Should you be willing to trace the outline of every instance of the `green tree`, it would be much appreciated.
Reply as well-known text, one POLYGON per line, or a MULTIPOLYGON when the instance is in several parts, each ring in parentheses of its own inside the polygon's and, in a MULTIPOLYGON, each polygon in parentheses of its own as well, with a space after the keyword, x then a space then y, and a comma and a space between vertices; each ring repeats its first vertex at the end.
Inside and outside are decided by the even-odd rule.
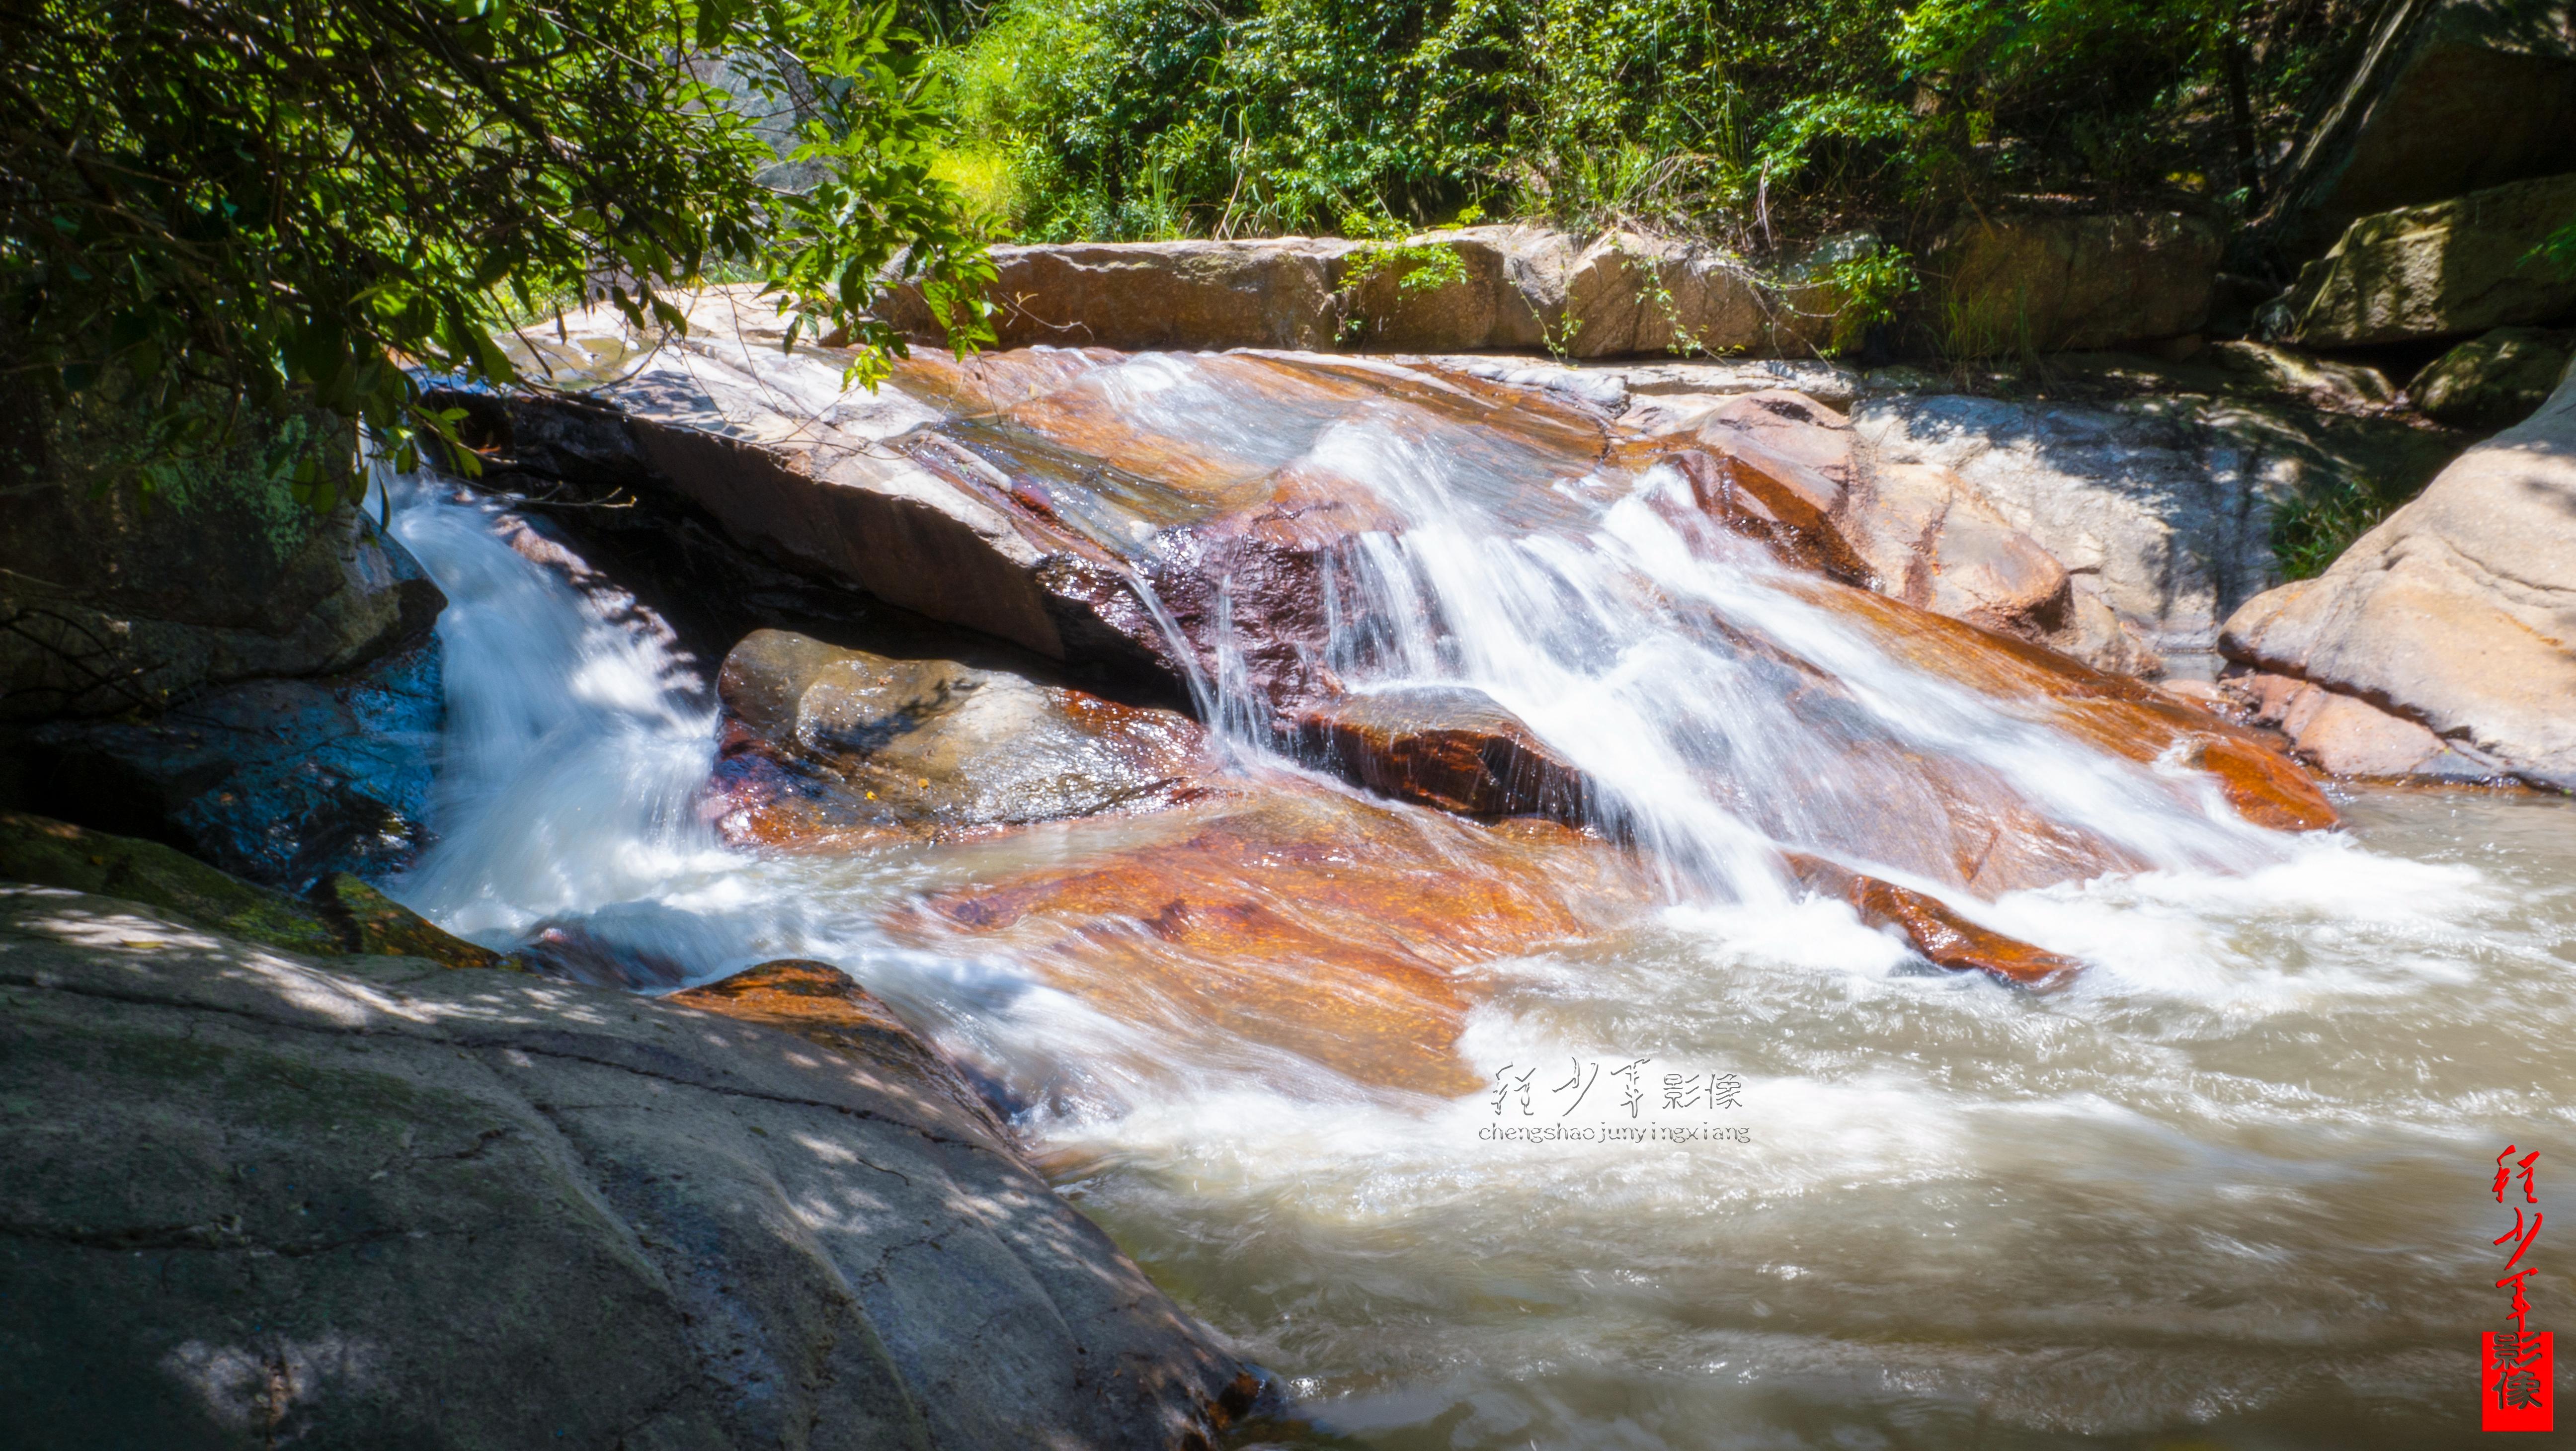
POLYGON ((149 436, 138 451, 145 485, 234 440, 245 416, 321 418, 338 444, 293 461, 307 503, 333 504, 360 424, 404 459, 449 422, 423 408, 412 366, 513 382, 492 330, 510 317, 605 300, 636 324, 682 325, 665 293, 717 273, 765 281, 792 317, 789 333, 841 330, 859 345, 867 382, 903 342, 869 314, 891 259, 947 317, 959 347, 986 337, 979 298, 991 274, 982 237, 928 165, 943 123, 912 37, 897 27, 894 7, 829 0, 15 0, 0 9, 0 365, 62 404, 82 394, 127 404, 149 436), (793 117, 792 168, 754 126, 758 115, 793 117))

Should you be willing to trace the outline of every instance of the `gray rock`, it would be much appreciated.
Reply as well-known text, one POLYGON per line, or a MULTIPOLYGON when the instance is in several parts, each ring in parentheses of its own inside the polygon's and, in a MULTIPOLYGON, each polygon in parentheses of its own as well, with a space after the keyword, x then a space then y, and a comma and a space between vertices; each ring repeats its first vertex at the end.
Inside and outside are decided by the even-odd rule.
POLYGON ((2361 216, 2566 170, 2576 129, 2576 24, 2566 0, 2400 0, 2382 7, 2349 78, 2298 147, 2260 224, 2296 259, 2315 256, 2361 216))
POLYGON ((2221 646, 2230 659, 2255 670, 2297 678, 2419 724, 2443 741, 2529 784, 2576 791, 2576 563, 2576 368, 2572 368, 2538 414, 2459 457, 2416 499, 2357 541, 2319 577, 2285 586, 2249 601, 2228 620, 2221 646))
POLYGON ((2547 399, 2570 358, 2571 335, 2519 328, 2498 329, 2454 348, 2416 374, 2408 390, 2417 407, 2427 415, 2452 426, 2483 431, 2500 430, 2531 416, 2547 399))
POLYGON ((968 827, 1033 822, 1166 804, 1204 772, 1202 727, 1177 711, 1125 705, 1072 689, 943 659, 892 659, 776 629, 747 635, 725 658, 718 688, 732 723, 718 777, 727 798, 723 823, 736 836, 775 845, 824 833, 876 827, 968 827))
POLYGON ((116 1446, 723 1447, 1172 1447, 1201 1444, 1248 1390, 1238 1366, 1022 1162, 978 1109, 882 1055, 838 1055, 773 1027, 616 993, 394 958, 312 959, 249 946, 112 899, 14 886, 0 891, 0 1258, 10 1309, 0 1320, 0 1388, 24 1444, 116 1446))
POLYGON ((266 464, 298 423, 245 420, 233 448, 172 470, 147 499, 116 461, 131 452, 138 422, 88 394, 61 408, 0 382, 0 638, 0 722, 152 710, 211 687, 245 679, 344 672, 423 638, 445 600, 413 560, 347 505, 325 514, 309 509, 266 464))
POLYGON ((2548 322, 2576 312, 2576 280, 2534 253, 2542 242, 2576 215, 2576 171, 2465 194, 2442 202, 2365 216, 2353 222, 2325 256, 2304 266, 2290 292, 2263 311, 2263 330, 2272 340, 2312 348, 2336 348, 2468 336, 2504 326, 2548 322))
POLYGON ((414 646, 347 675, 246 681, 208 691, 151 720, 58 720, 0 739, 18 757, 15 783, 5 792, 24 808, 103 830, 163 841, 248 880, 299 892, 333 871, 379 877, 407 866, 428 842, 428 808, 444 706, 436 645, 414 646))
POLYGON ((2013 527, 2029 535, 2068 569, 2078 596, 2092 594, 2163 653, 2207 651, 2229 611, 2282 578, 2272 547, 2273 508, 2291 497, 2368 480, 2373 492, 2402 496, 2446 462, 2457 443, 2394 421, 2346 418, 2254 393, 2228 391, 2225 376, 2212 370, 2187 383, 2176 375, 2144 397, 2078 403, 1952 395, 1872 395, 1852 416, 1863 438, 1889 463, 1940 464, 1960 474, 2013 527))

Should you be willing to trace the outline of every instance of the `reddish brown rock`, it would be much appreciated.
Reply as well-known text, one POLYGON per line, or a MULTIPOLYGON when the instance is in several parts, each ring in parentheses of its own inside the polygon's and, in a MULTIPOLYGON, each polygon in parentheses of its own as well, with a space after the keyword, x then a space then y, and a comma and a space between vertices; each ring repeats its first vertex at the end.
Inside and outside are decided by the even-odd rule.
POLYGON ((2063 565, 2027 535, 2015 529, 1952 470, 1935 465, 1880 464, 1843 516, 1880 590, 1911 605, 2024 639, 2043 642, 2064 630, 2074 606, 2070 578, 2063 565))
MULTIPOLYGON (((2143 763, 2157 761, 2178 746, 2205 753, 2204 739, 2226 739, 2258 757, 2278 758, 2278 752, 2257 733, 2234 726, 2140 681, 2099 671, 2051 650, 1868 593, 1818 581, 1808 587, 1812 597, 1862 623, 1896 656, 1997 698, 2015 702, 2047 701, 2050 722, 2108 751, 2143 763)), ((2301 821, 2317 827, 2333 826, 2340 816, 2313 781, 2295 769, 2253 768, 2246 756, 2231 748, 2219 752, 2225 769, 2211 767, 2228 802, 2251 821, 2301 821)))
POLYGON ((1297 738, 1303 754, 1374 792, 1464 815, 1486 817, 1533 815, 1579 825, 1585 820, 1586 784, 1580 773, 1541 742, 1522 721, 1480 691, 1463 687, 1416 687, 1341 696, 1308 708, 1298 717, 1297 738))
POLYGON ((938 894, 898 924, 925 938, 961 933, 994 940, 1039 965, 1053 983, 1110 1013, 1169 1036, 1207 1040, 1217 1052, 1241 1041, 1281 1048, 1359 1080, 1454 1096, 1480 1083, 1455 1054, 1455 1041, 1478 989, 1477 965, 1590 935, 1646 899, 1645 887, 1619 850, 1558 824, 1522 819, 1489 828, 1414 809, 1380 806, 1285 775, 1262 783, 1251 800, 1170 813, 1150 841, 1088 856, 1080 869, 1049 868, 938 894))
POLYGON ((2188 764, 2218 776, 2222 791, 2245 819, 2258 826, 2285 831, 2327 830, 2339 824, 2339 815, 2298 767, 2280 754, 2246 738, 2233 736, 2204 736, 2192 740, 2185 758, 2188 764))
POLYGON ((1795 875, 1812 890, 1844 900, 1871 926, 1895 928, 1926 960, 1953 971, 1979 970, 2018 985, 2040 988, 2062 985, 2081 965, 2078 961, 1973 924, 1932 896, 1857 873, 1812 855, 1792 854, 1788 859, 1795 875))
POLYGON ((778 1028, 842 1056, 873 1072, 876 1086, 885 1091, 917 1095, 926 1087, 981 1120, 997 1134, 1009 1137, 1007 1128, 952 1061, 907 1024, 888 1005, 830 964, 804 959, 782 959, 746 969, 712 983, 666 995, 663 1002, 778 1028))

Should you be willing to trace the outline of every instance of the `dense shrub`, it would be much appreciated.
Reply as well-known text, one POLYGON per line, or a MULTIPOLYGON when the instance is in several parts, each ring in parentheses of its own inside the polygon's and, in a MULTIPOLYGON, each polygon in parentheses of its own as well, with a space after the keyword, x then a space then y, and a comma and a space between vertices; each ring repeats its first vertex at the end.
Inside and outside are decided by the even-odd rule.
POLYGON ((2020 0, 1006 0, 943 56, 964 128, 944 170, 1028 239, 1264 234, 1445 222, 1464 208, 1588 224, 1619 218, 1715 234, 1754 248, 1860 217, 1884 225, 1944 213, 1980 196, 2190 189, 2219 206, 2237 205, 2361 0, 2020 0))

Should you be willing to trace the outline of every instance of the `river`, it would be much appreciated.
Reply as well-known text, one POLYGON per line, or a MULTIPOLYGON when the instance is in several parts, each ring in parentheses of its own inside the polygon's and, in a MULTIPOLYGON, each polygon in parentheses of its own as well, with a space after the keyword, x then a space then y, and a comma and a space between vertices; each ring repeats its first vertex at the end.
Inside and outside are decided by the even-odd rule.
MULTIPOLYGON (((833 961, 936 1035, 1013 1107, 1053 1178, 1172 1294, 1280 1380, 1276 1409, 1247 1445, 1483 1448, 2423 1446, 2470 1439, 2479 1332, 2503 1327, 2493 1160, 2506 1143, 2562 1144, 2576 1111, 2576 820, 2563 800, 2508 793, 2338 789, 2345 828, 2296 838, 2249 829, 2165 770, 2115 760, 1904 661, 1652 503, 1669 480, 1560 491, 1543 510, 1480 505, 1442 458, 1341 423, 1296 441, 1409 521, 1353 565, 1334 665, 1359 690, 1435 679, 1483 688, 1606 783, 1645 886, 1575 938, 1478 965, 1457 1053, 1484 1088, 1442 1098, 1117 1010, 1005 943, 903 929, 905 907, 937 892, 1168 841, 1191 815, 1082 821, 830 855, 735 850, 697 808, 717 739, 709 673, 628 601, 510 550, 497 504, 417 479, 398 485, 394 529, 452 598, 439 626, 449 710, 432 851, 391 889, 450 929, 500 947, 563 931, 695 981, 784 955, 833 961), (2042 994, 1938 970, 1777 874, 1770 842, 1842 847, 1903 882, 1938 886, 1869 839, 1897 786, 1836 770, 1880 747, 1941 761, 2109 842, 2136 867, 1964 903, 1983 923, 2083 961, 2072 985, 2042 994), (1726 640, 1784 639, 1838 682, 1833 735, 1726 640)), ((1244 789, 1295 799, 1352 794, 1238 733, 1228 750, 1244 789)), ((2535 1304, 2576 1305, 2562 1256, 2542 1248, 2535 1304)), ((1375 804, 1434 846, 1482 828, 1375 804)), ((1205 414, 1152 377, 1129 405, 1205 414)), ((1201 713, 1235 718, 1221 649, 1201 713)))

